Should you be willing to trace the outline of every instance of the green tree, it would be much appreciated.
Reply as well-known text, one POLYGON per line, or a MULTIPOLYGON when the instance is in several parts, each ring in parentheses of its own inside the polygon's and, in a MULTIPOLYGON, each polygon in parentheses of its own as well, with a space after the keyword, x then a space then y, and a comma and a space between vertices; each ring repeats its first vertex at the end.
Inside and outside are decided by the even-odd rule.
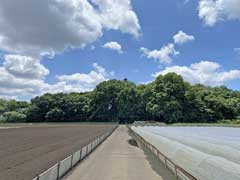
POLYGON ((46 114, 46 118, 45 116, 47 122, 62 122, 64 119, 65 114, 61 109, 55 108, 53 109, 52 109, 46 114))
POLYGON ((12 123, 16 123, 16 122, 20 123, 21 122, 25 122, 26 120, 26 115, 23 114, 15 111, 9 111, 11 112, 7 112, 3 113, 3 116, 4 122, 12 123))
POLYGON ((117 121, 118 110, 117 103, 117 98, 119 93, 120 93, 124 86, 124 82, 116 80, 111 80, 100 83, 93 92, 92 98, 91 105, 91 112, 90 119, 94 119, 98 121, 117 121))
POLYGON ((37 106, 33 104, 32 104, 27 108, 25 113, 27 117, 26 118, 27 122, 44 122, 42 115, 43 114, 41 109, 37 106))
POLYGON ((169 73, 165 75, 159 75, 153 82, 138 86, 126 79, 121 81, 117 80, 111 80, 100 83, 94 90, 90 92, 80 93, 76 92, 67 94, 62 93, 54 94, 49 93, 33 98, 30 103, 22 101, 0 99, 0 121, 6 120, 10 122, 20 121, 35 122, 58 121, 71 122, 75 121, 79 122, 86 121, 110 121, 131 122, 135 120, 155 120, 168 123, 183 122, 216 122, 220 120, 235 119, 240 116, 240 92, 229 89, 223 86, 217 87, 208 87, 200 84, 192 85, 184 81, 182 77, 174 73, 169 73))
POLYGON ((71 121, 76 121, 80 122, 87 121, 90 114, 90 105, 91 97, 90 99, 91 93, 72 93, 67 96, 66 97, 66 106, 64 109, 66 116, 65 115, 66 120, 71 121))
POLYGON ((159 75, 153 83, 151 92, 151 96, 148 102, 146 107, 147 109, 152 115, 156 120, 168 123, 172 123, 180 121, 182 121, 183 117, 183 104, 185 100, 185 84, 181 76, 178 75, 174 73, 169 73, 165 75, 159 75))
POLYGON ((142 108, 144 108, 141 95, 139 91, 137 89, 135 85, 135 84, 125 81, 124 84, 125 85, 118 95, 117 100, 118 118, 120 121, 121 122, 133 122, 134 120, 138 120, 140 119, 143 112, 142 113, 142 108))

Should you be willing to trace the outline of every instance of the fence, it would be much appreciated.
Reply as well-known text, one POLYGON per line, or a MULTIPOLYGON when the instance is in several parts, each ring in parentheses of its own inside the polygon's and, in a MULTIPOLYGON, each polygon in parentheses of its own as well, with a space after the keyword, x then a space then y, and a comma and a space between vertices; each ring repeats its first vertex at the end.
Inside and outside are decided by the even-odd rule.
POLYGON ((62 177, 77 164, 86 157, 99 145, 109 136, 110 136, 117 127, 116 125, 116 127, 104 134, 98 137, 94 140, 88 144, 78 151, 69 156, 63 160, 56 164, 33 179, 34 180, 58 180, 62 177))
POLYGON ((189 173, 185 170, 176 164, 170 159, 167 157, 156 148, 155 146, 148 142, 142 137, 135 132, 128 126, 129 130, 136 136, 138 141, 150 150, 160 161, 164 163, 164 164, 168 169, 174 173, 177 178, 177 179, 182 180, 197 180, 197 178, 196 178, 189 173))

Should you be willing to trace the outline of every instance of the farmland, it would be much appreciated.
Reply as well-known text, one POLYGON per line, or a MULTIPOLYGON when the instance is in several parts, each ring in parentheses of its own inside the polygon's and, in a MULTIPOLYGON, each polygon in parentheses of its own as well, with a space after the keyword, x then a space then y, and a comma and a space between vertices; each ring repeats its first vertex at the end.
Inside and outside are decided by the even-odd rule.
POLYGON ((240 142, 240 128, 214 127, 154 127, 149 126, 147 127, 133 127, 133 130, 143 137, 146 140, 152 144, 156 147, 165 155, 173 161, 178 165, 182 167, 198 179, 211 180, 220 180, 227 179, 236 180, 240 178, 240 142))
POLYGON ((63 159, 70 154, 78 150, 85 145, 98 136, 109 130, 114 127, 114 125, 92 124, 93 125, 81 124, 49 125, 45 124, 45 125, 22 126, 18 128, 1 128, 0 131, 0 180, 25 180, 32 179, 36 174, 40 173, 49 167, 53 165, 59 161, 63 159))

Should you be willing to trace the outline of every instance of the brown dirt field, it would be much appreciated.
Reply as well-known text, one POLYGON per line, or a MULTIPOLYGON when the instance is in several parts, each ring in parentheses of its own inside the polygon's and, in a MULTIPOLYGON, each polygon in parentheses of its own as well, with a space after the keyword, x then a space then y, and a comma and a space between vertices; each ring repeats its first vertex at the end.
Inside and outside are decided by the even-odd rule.
POLYGON ((17 128, 7 129, 0 129, 0 180, 29 180, 33 179, 36 175, 42 172, 74 152, 80 149, 100 135, 114 127, 114 125, 95 125, 77 124, 71 125, 39 125, 28 127, 17 128))

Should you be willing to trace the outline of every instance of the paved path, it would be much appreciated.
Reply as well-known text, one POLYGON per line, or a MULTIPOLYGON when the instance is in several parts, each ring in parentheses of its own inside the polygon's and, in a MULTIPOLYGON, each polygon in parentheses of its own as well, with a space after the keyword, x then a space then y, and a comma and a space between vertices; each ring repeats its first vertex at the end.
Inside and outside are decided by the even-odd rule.
POLYGON ((66 180, 164 180, 168 179, 172 180, 176 179, 170 174, 168 170, 160 171, 163 172, 164 176, 160 176, 158 172, 152 167, 153 165, 147 160, 147 156, 142 149, 136 146, 129 144, 129 140, 133 138, 128 134, 128 130, 126 126, 119 126, 113 134, 101 145, 85 160, 70 173, 66 178, 66 180))

